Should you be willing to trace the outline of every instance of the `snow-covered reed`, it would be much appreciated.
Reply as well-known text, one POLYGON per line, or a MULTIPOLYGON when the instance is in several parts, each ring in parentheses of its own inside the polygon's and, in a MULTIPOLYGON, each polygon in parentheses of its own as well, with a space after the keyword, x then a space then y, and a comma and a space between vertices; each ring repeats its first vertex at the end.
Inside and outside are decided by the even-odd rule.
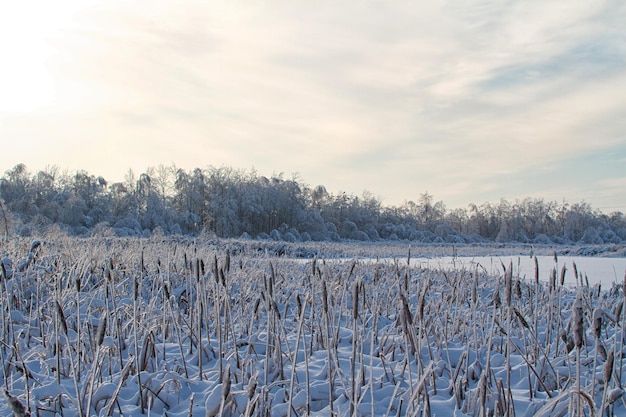
POLYGON ((5 403, 0 403, 0 416, 21 415, 105 416, 132 415, 166 416, 267 416, 326 415, 352 416, 441 415, 619 415, 625 412, 622 367, 626 321, 622 311, 625 300, 623 283, 609 288, 589 287, 581 277, 576 288, 563 285, 564 275, 576 265, 560 265, 556 255, 552 278, 535 275, 531 280, 515 275, 513 264, 503 265, 500 273, 491 276, 479 268, 423 269, 411 262, 411 256, 378 262, 324 260, 322 256, 304 261, 282 256, 249 243, 158 240, 56 238, 33 242, 8 242, 1 249, 0 360, 5 403))

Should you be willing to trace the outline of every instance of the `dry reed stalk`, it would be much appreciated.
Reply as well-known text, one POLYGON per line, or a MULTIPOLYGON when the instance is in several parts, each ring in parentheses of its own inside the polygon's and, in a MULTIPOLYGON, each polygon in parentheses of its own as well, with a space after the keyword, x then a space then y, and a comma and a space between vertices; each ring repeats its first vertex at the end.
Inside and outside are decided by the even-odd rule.
MULTIPOLYGON (((137 376, 138 392, 140 399, 141 413, 144 414, 146 406, 141 378, 141 369, 139 361, 138 331, 139 321, 138 315, 140 288, 141 281, 138 276, 134 276, 132 281, 133 287, 133 328, 135 369, 136 375, 137 376)), ((143 253, 142 251, 141 260, 142 266, 143 268, 143 253)))
POLYGON ((118 344, 118 356, 120 365, 120 369, 124 369, 123 355, 123 344, 124 338, 121 323, 121 319, 118 315, 118 311, 116 303, 116 298, 115 285, 113 281, 113 263, 112 259, 109 259, 110 267, 105 270, 105 275, 107 284, 106 288, 107 294, 107 301, 106 305, 108 310, 108 298, 110 298, 112 305, 113 309, 111 314, 113 314, 116 326, 116 337, 118 344))
MULTIPOLYGON (((621 383, 622 376, 623 362, 623 355, 624 335, 626 332, 626 313, 622 314, 621 329, 621 334, 618 352, 619 352, 619 365, 618 367, 619 371, 619 375, 618 379, 621 383)), ((623 294, 622 307, 626 306, 626 271, 625 271, 623 280, 622 289, 623 294)), ((619 325, 615 326, 619 328, 619 325)), ((620 313, 622 310, 620 308, 620 313)))
MULTIPOLYGON (((292 370, 290 378, 289 390, 288 413, 288 417, 291 417, 292 409, 293 391, 295 375, 296 375, 297 356, 299 349, 299 343, 302 332, 304 326, 305 316, 305 310, 307 306, 308 300, 305 299, 304 304, 297 310, 299 311, 298 318, 299 322, 296 337, 296 344, 295 349, 293 353, 291 362, 292 370)), ((306 357, 306 347, 303 339, 303 347, 306 357)))
POLYGON ((256 401, 258 397, 256 393, 257 388, 257 384, 258 372, 251 376, 252 377, 248 380, 247 393, 247 399, 246 408, 244 414, 245 417, 251 416, 254 411, 256 407, 256 401))
POLYGON ((330 331, 331 333, 330 324, 328 294, 327 288, 325 279, 322 282, 322 299, 324 322, 325 326, 324 337, 327 350, 327 359, 329 394, 329 413, 331 417, 334 416, 333 392, 334 388, 334 371, 332 365, 332 356, 330 340, 330 331))
POLYGON ((594 357, 593 367, 591 371, 591 395, 592 399, 595 395, 596 375, 597 360, 599 351, 600 343, 601 332, 603 312, 600 307, 596 307, 593 311, 592 316, 593 325, 595 342, 594 357))
POLYGON ((195 276, 196 280, 196 304, 198 345, 198 376, 201 382, 203 379, 203 354, 202 339, 203 317, 203 300, 202 296, 204 292, 202 287, 202 283, 200 277, 201 271, 204 267, 204 265, 199 258, 196 258, 195 276))
MULTIPOLYGON (((182 359, 185 357, 184 350, 182 342, 182 338, 180 324, 179 322, 180 312, 178 312, 178 317, 174 317, 174 310, 171 305, 169 298, 166 304, 166 309, 170 312, 176 333, 179 350, 182 359)), ((185 374, 185 376, 188 380, 189 374, 185 360, 182 360, 185 374)))
POLYGON ((231 388, 231 382, 230 367, 228 364, 225 370, 225 375, 221 378, 222 382, 222 388, 220 406, 218 415, 223 417, 224 413, 224 408, 226 404, 229 399, 231 388))
MULTIPOLYGON (((573 306, 572 316, 573 324, 572 328, 574 343, 576 350, 576 364, 577 380, 576 384, 577 388, 577 393, 581 393, 581 350, 584 340, 583 313, 583 308, 580 291, 573 306)), ((577 394, 576 399, 576 404, 575 409, 577 415, 581 415, 582 411, 581 396, 577 394)))
POLYGON ((87 405, 85 409, 88 416, 91 414, 91 404, 93 397, 93 392, 95 385, 96 376, 98 375, 102 365, 103 358, 100 354, 104 337, 104 331, 100 329, 105 329, 105 325, 101 326, 101 324, 106 323, 106 316, 104 312, 103 314, 104 319, 101 318, 98 328, 97 344, 96 349, 95 356, 92 362, 89 374, 89 378, 86 382, 84 387, 83 402, 86 395, 87 399, 87 405), (103 338, 99 338, 101 334, 103 338))
POLYGON ((119 380, 115 390, 110 399, 106 409, 105 408, 104 416, 110 417, 112 413, 114 405, 117 403, 117 399, 124 383, 130 373, 131 367, 133 363, 132 358, 129 359, 125 367, 121 371, 119 380))
POLYGON ((214 268, 213 272, 214 278, 213 290, 214 318, 214 324, 216 331, 216 336, 218 340, 218 344, 219 376, 219 382, 222 383, 222 378, 224 373, 223 364, 224 353, 223 344, 221 316, 221 288, 219 284, 219 272, 217 256, 214 256, 214 268))
MULTIPOLYGON (((357 327, 359 316, 359 280, 353 285, 352 306, 353 329, 352 342, 352 353, 350 361, 351 377, 351 391, 350 412, 350 416, 354 416, 356 412, 357 395, 356 390, 356 366, 357 344, 357 327)), ((350 276, 354 267, 352 266, 350 272, 350 276)))
MULTIPOLYGON (((311 413, 311 404, 310 381, 310 376, 309 365, 310 357, 313 353, 312 342, 313 344, 313 333, 310 336, 310 342, 309 351, 307 351, 305 344, 306 339, 304 335, 302 335, 303 339, 303 348, 305 355, 305 378, 306 400, 305 415, 309 416, 311 413)), ((314 315, 315 309, 313 304, 315 299, 312 296, 311 301, 312 305, 311 306, 309 316, 309 323, 314 323, 314 315)))
POLYGON ((609 351, 607 358, 607 359, 603 368, 603 379, 605 386, 605 392, 609 382, 611 381, 614 365, 614 353, 613 351, 609 351))
POLYGON ((506 335, 506 344, 507 348, 506 353, 506 373, 507 395, 507 408, 506 415, 514 415, 514 407, 512 399, 511 382, 511 349, 513 344, 511 340, 511 330, 512 308, 511 309, 512 301, 512 279, 513 267, 511 262, 508 271, 505 267, 505 304, 507 308, 506 311, 507 326, 506 335))

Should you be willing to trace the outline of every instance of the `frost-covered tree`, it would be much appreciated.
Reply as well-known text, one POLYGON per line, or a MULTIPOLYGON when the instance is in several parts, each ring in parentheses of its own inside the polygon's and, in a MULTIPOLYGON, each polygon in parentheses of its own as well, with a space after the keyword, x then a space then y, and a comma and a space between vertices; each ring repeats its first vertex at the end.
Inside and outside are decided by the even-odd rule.
POLYGON ((18 164, 0 177, 0 199, 4 213, 0 221, 0 227, 18 229, 23 233, 37 232, 54 225, 70 233, 86 234, 93 228, 113 230, 120 235, 141 235, 157 229, 165 233, 199 234, 204 231, 222 237, 252 236, 280 237, 292 240, 336 240, 342 238, 364 240, 393 239, 416 240, 427 242, 476 242, 486 240, 508 241, 618 243, 626 241, 626 222, 622 212, 605 215, 584 202, 569 204, 530 198, 510 202, 504 199, 497 203, 470 204, 467 208, 447 211, 445 205, 425 191, 416 202, 409 201, 399 206, 386 207, 369 192, 357 196, 343 192, 332 194, 322 184, 311 189, 296 175, 287 180, 282 173, 267 178, 254 171, 235 170, 227 167, 186 170, 161 165, 147 170, 137 177, 130 169, 123 182, 109 185, 105 179, 81 170, 70 174, 52 166, 31 175, 24 164, 18 164))

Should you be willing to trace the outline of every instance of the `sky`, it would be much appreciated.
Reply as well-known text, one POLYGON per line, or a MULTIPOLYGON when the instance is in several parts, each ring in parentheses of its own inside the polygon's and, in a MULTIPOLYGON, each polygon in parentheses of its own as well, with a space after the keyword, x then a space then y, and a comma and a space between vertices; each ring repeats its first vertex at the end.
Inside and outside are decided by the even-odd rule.
POLYGON ((531 197, 551 201, 586 202, 605 212, 626 211, 626 4, 623 0, 519 1, 433 0, 257 1, 135 0, 25 0, 1 5, 0 13, 0 173, 22 162, 33 173, 52 165, 69 171, 84 170, 113 182, 122 181, 129 168, 137 174, 161 164, 187 169, 224 166, 255 171, 260 175, 296 175, 309 186, 324 185, 330 191, 359 195, 366 190, 381 199, 384 205, 398 205, 427 192, 450 208, 531 197))

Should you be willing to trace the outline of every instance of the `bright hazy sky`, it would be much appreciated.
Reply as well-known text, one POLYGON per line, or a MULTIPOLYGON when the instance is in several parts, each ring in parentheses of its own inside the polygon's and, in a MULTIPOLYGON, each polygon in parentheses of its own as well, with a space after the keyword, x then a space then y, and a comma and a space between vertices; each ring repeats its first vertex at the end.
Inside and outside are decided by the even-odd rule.
POLYGON ((150 166, 175 164, 184 169, 225 166, 256 171, 261 175, 298 173, 305 183, 359 195, 367 189, 389 206, 416 199, 426 191, 451 208, 530 196, 573 203, 583 200, 604 211, 626 210, 626 4, 623 0, 426 1, 316 0, 282 1, 76 0, 4 2, 0 9, 0 173, 21 162, 33 173, 51 164, 71 171, 82 169, 113 182, 122 180, 130 167, 137 175, 150 166))

